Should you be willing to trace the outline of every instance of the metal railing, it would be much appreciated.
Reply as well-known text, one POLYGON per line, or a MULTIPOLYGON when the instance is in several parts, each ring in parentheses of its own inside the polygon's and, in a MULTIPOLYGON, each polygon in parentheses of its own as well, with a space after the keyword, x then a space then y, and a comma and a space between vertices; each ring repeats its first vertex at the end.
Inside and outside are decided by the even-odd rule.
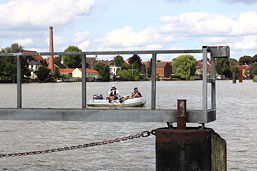
MULTIPOLYGON (((22 53, 0 53, 0 57, 3 56, 17 57, 17 108, 20 109, 22 108, 22 91, 21 60, 21 56, 32 56, 63 55, 80 55, 82 58, 82 109, 86 109, 87 104, 86 99, 86 82, 87 84, 86 77, 86 57, 89 55, 118 55, 141 54, 148 54, 152 55, 152 59, 151 96, 151 110, 156 110, 156 72, 157 54, 172 54, 191 53, 189 54, 196 53, 203 53, 203 71, 202 94, 202 110, 199 115, 201 115, 196 117, 192 117, 191 121, 197 123, 205 123, 210 122, 216 120, 216 87, 215 82, 216 78, 215 61, 214 59, 219 55, 222 57, 229 57, 229 49, 227 46, 215 47, 203 46, 202 49, 196 50, 154 50, 132 51, 97 51, 75 52, 44 52, 22 53), (207 57, 208 53, 212 54, 211 55, 211 67, 212 69, 210 78, 208 78, 207 63, 208 58, 207 57), (211 107, 212 108, 208 109, 208 83, 211 83, 211 107)), ((173 116, 177 113, 172 112, 172 109, 171 112, 173 116)), ((191 113, 195 113, 197 111, 191 111, 191 113)))

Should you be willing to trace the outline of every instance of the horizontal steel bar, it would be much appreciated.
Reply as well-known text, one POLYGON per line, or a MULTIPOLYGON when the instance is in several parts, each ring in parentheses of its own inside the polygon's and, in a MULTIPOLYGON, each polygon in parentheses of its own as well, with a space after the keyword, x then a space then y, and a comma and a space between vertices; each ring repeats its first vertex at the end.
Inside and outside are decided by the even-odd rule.
MULTIPOLYGON (((25 108, 21 109, 7 108, 2 108, 0 111, 0 120, 36 120, 59 121, 76 121, 99 122, 176 122, 177 120, 176 114, 176 110, 172 109, 159 109, 155 110, 145 109, 112 109, 108 110, 100 109, 65 109, 43 108, 25 108)), ((187 123, 205 123, 213 121, 216 119, 215 115, 215 111, 211 111, 207 113, 207 117, 202 117, 202 110, 187 110, 187 123)))
POLYGON ((161 54, 167 54, 186 53, 202 53, 202 50, 142 50, 138 51, 96 51, 78 52, 44 52, 26 53, 0 53, 0 56, 19 56, 17 55, 26 56, 34 56, 41 55, 39 56, 57 55, 82 55, 80 56, 89 55, 112 55, 137 54, 154 54, 152 53, 161 54))

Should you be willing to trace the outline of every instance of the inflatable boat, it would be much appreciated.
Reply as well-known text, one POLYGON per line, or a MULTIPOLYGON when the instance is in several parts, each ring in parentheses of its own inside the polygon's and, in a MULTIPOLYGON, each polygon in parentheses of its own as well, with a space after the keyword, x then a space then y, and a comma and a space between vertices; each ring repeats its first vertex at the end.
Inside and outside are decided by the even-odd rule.
POLYGON ((136 98, 128 99, 122 102, 121 102, 118 100, 114 100, 110 102, 109 101, 109 100, 100 99, 96 99, 90 100, 87 104, 88 106, 97 107, 140 107, 145 105, 146 103, 146 99, 142 97, 138 98, 136 98))

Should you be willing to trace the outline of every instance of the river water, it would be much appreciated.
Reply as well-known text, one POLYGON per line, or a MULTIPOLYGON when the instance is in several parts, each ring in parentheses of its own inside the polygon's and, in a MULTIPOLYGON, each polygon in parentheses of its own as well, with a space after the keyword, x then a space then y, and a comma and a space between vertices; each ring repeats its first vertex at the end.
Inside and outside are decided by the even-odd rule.
MULTIPOLYGON (((109 123, 67 122, 38 121, 0 121, 0 134, 1 138, 0 153, 6 153, 28 151, 46 149, 80 144, 116 138, 144 131, 166 126, 166 123, 109 123)), ((117 143, 78 150, 22 157, 0 159, 0 170, 144 170, 155 170, 155 136, 137 139, 125 142, 117 143)), ((217 121, 205 125, 211 127, 227 141, 228 170, 235 171, 252 171, 257 170, 257 123, 256 119, 257 113, 257 84, 250 81, 245 81, 242 83, 232 84, 232 81, 217 81, 217 121)), ((77 108, 81 107, 81 83, 34 83, 32 84, 23 84, 23 107, 36 108, 77 108)), ((169 82, 161 81, 157 83, 157 108, 176 109, 176 99, 187 99, 187 105, 188 109, 201 109, 201 81, 179 81, 169 82)), ((147 104, 145 108, 150 108, 151 86, 151 82, 116 82, 115 84, 122 95, 129 94, 135 85, 147 99, 147 104)), ((0 108, 7 107, 16 108, 16 84, 0 84, 0 108)), ((96 93, 105 95, 113 83, 87 82, 87 101, 96 93)))

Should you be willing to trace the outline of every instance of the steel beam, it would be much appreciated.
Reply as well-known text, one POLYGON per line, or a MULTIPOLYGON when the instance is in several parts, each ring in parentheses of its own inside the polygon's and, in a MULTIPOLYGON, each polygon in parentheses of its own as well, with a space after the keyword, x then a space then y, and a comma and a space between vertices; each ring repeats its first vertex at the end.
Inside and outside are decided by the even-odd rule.
POLYGON ((17 68, 17 108, 22 108, 22 83, 21 68, 21 57, 19 54, 17 57, 17 64, 16 62, 17 68))
POLYGON ((207 97, 208 93, 207 95, 208 90, 207 83, 208 83, 207 72, 207 47, 203 47, 203 59, 202 63, 203 67, 203 72, 202 76, 203 74, 202 89, 202 110, 207 112, 208 106, 208 101, 207 99, 208 95, 207 97))
MULTIPOLYGON (((75 109, 65 108, 60 109, 54 108, 24 108, 20 109, 12 108, 0 108, 0 120, 32 120, 37 121, 35 120, 42 121, 75 121, 98 122, 168 122, 172 123, 173 122, 177 122, 177 110, 171 109, 158 109, 154 110, 146 109, 108 109, 110 110, 102 109, 83 109, 79 108, 75 109)), ((187 114, 186 123, 205 123, 210 122, 215 120, 215 112, 211 111, 207 112, 207 117, 202 117, 203 111, 199 110, 187 110, 187 114)))
POLYGON ((138 51, 95 51, 77 52, 52 52, 54 53, 48 52, 43 52, 25 53, 0 53, 0 56, 15 56, 19 55, 24 56, 35 56, 39 55, 40 56, 59 55, 98 55, 116 55, 135 54, 154 54, 152 53, 161 54, 169 54, 188 53, 202 53, 202 50, 140 50, 138 51))
POLYGON ((86 55, 84 55, 81 57, 82 63, 82 108, 86 108, 86 97, 87 99, 86 92, 87 94, 86 87, 86 55))
POLYGON ((153 53, 152 56, 152 65, 151 80, 151 108, 152 110, 156 108, 156 67, 157 57, 156 53, 153 53))

